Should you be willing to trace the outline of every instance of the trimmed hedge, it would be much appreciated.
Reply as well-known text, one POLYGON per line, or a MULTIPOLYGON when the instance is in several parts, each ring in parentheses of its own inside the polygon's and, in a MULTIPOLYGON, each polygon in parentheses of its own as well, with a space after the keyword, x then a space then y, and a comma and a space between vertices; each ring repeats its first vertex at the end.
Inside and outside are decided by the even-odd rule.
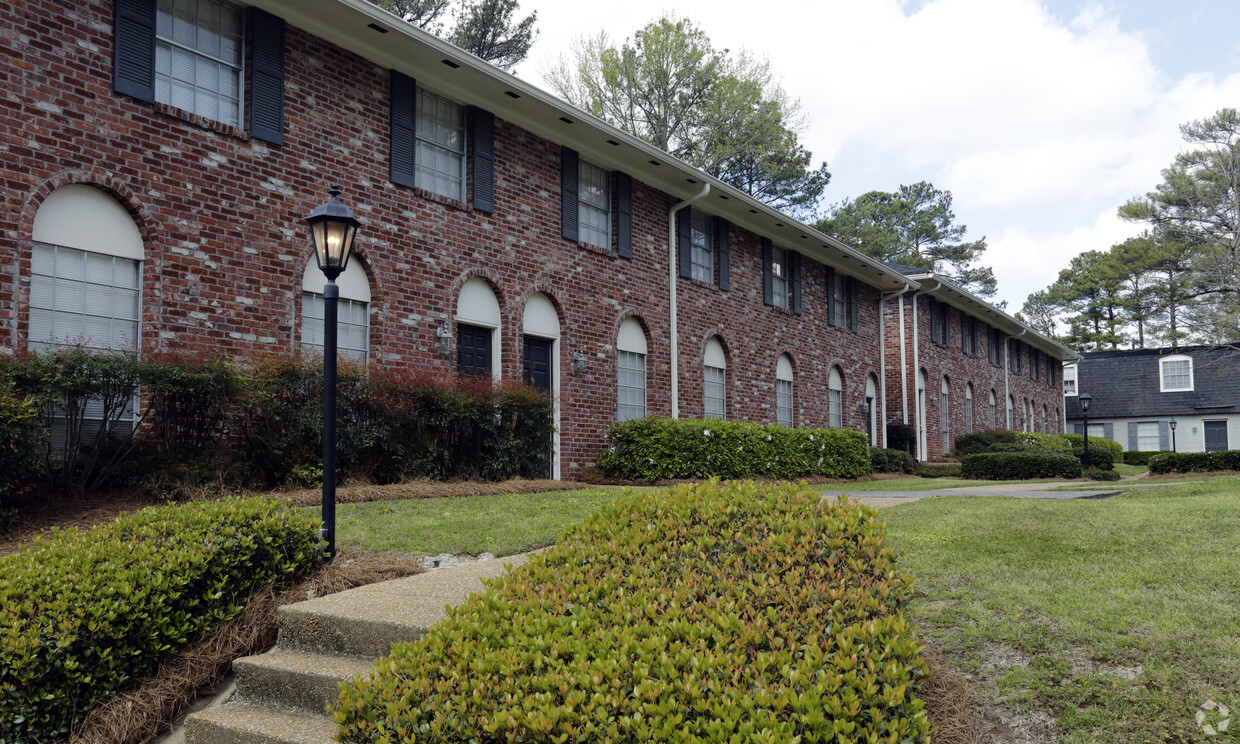
POLYGON ((1161 453, 1149 459, 1149 469, 1152 474, 1199 472, 1230 470, 1240 470, 1240 449, 1206 453, 1161 453))
MULTIPOLYGON (((1110 448, 1102 447, 1094 448, 1094 440, 1091 439, 1090 445, 1089 462, 1087 467, 1094 469, 1107 470, 1113 470, 1116 456, 1110 448)), ((1072 454, 1082 463, 1082 467, 1086 467, 1083 447, 1077 447, 1072 450, 1072 454)))
POLYGON ((914 471, 917 476, 924 478, 962 478, 962 465, 955 463, 934 464, 924 463, 920 463, 914 471))
POLYGON ((912 473, 914 468, 914 461, 911 455, 903 450, 871 447, 871 462, 873 473, 912 473))
POLYGON ((455 608, 418 643, 396 644, 371 675, 342 684, 338 739, 350 742, 617 742, 838 741, 929 742, 930 727, 922 702, 915 697, 925 673, 908 613, 913 581, 885 542, 884 527, 875 511, 845 500, 827 502, 803 485, 706 482, 637 496, 611 505, 565 535, 553 549, 489 584, 489 589, 455 608))
POLYGON ((272 499, 231 500, 147 509, 86 531, 57 531, 27 549, 0 558, 0 742, 48 741, 65 737, 96 701, 121 691, 130 681, 153 674, 160 661, 234 617, 253 590, 309 571, 319 558, 318 518, 305 510, 293 510, 272 499))
POLYGON ((999 453, 983 453, 968 455, 962 459, 962 476, 967 479, 998 480, 1021 480, 1041 478, 1080 478, 1082 474, 1081 463, 1077 458, 1069 454, 1046 450, 1031 449, 1025 452, 999 453))
MULTIPOLYGON (((1120 443, 1113 440, 1097 436, 1090 436, 1090 443, 1091 457, 1096 447, 1100 447, 1109 450, 1113 456, 1113 461, 1120 461, 1123 456, 1123 447, 1120 443)), ((1084 443, 1084 435, 1074 434, 1064 434, 1055 436, 1063 437, 1071 443, 1072 449, 1083 449, 1084 443)))
POLYGON ((1167 454, 1176 454, 1172 451, 1123 451, 1123 461, 1125 464, 1139 466, 1148 466, 1151 458, 1156 455, 1167 454))
POLYGON ((611 425, 607 436, 614 444, 599 460, 599 467, 609 476, 630 480, 651 481, 675 479, 764 477, 778 479, 798 478, 813 475, 835 478, 854 478, 869 474, 872 468, 870 450, 864 433, 852 430, 796 428, 715 419, 697 420, 647 417, 611 425))
POLYGON ((962 457, 966 455, 988 451, 991 446, 997 444, 1017 444, 1017 432, 1005 430, 988 430, 959 435, 955 439, 955 449, 957 456, 962 457))
POLYGON ((1112 470, 1095 469, 1091 468, 1083 471, 1083 476, 1096 481, 1117 481, 1121 479, 1120 474, 1112 469, 1112 470))

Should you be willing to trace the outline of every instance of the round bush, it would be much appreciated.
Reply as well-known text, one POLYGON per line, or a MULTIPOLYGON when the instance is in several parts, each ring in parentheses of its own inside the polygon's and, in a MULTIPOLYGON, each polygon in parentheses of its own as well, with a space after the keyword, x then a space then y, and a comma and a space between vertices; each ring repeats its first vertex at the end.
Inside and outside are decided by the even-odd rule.
POLYGON ((999 453, 982 453, 965 456, 962 462, 962 477, 969 479, 996 480, 1022 480, 1040 478, 1080 478, 1082 473, 1080 461, 1069 454, 1048 450, 1031 449, 1025 452, 999 453))

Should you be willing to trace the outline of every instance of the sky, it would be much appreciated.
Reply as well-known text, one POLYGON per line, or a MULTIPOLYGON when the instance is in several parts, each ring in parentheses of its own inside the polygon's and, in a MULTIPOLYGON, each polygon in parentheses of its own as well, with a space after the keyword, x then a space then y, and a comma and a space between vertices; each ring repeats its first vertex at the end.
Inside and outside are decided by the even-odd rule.
POLYGON ((759 3, 730 0, 628 0, 618 3, 559 0, 521 0, 521 11, 538 11, 539 36, 517 75, 549 90, 540 73, 570 48, 575 37, 604 30, 618 43, 667 11, 695 20, 719 48, 744 49, 769 60, 787 92, 801 103, 810 120, 801 142, 833 173, 822 207, 875 190, 886 191, 924 180, 952 193, 956 222, 967 226, 966 240, 985 238, 989 247, 981 263, 993 267, 1000 288, 995 299, 1007 302, 1009 313, 1019 310, 1028 294, 1049 286, 1075 255, 1087 250, 1104 250, 1143 229, 1116 216, 1118 206, 1157 187, 1163 170, 1184 147, 1178 126, 1240 103, 1240 0, 781 0, 759 3))

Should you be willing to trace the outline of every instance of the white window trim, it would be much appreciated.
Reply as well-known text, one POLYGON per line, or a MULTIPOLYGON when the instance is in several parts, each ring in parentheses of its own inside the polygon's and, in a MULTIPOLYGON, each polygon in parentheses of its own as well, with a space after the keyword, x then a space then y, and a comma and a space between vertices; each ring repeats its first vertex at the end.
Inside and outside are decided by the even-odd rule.
MULTIPOLYGON (((208 117, 191 109, 190 113, 212 119, 235 128, 242 128, 245 122, 246 102, 245 76, 247 51, 245 41, 248 30, 246 26, 246 15, 239 6, 226 0, 220 0, 221 11, 231 10, 237 14, 240 27, 240 33, 238 41, 239 62, 235 65, 231 62, 184 45, 171 38, 159 35, 157 22, 155 34, 156 44, 162 42, 208 60, 218 63, 235 70, 237 79, 237 109, 234 113, 236 119, 231 122, 208 117)), ((174 107, 171 100, 160 102, 174 107)), ((159 72, 155 72, 156 78, 159 72)))
POLYGON ((578 188, 578 205, 579 213, 589 210, 595 210, 603 212, 605 216, 604 236, 602 245, 586 238, 585 234, 587 230, 592 229, 579 220, 580 241, 604 249, 610 249, 612 245, 612 206, 611 173, 602 167, 579 158, 578 165, 578 180, 580 185, 585 182, 585 174, 587 168, 597 171, 601 174, 604 194, 604 206, 591 203, 584 198, 585 189, 578 188))
POLYGON ((1063 365, 1062 372, 1062 381, 1065 397, 1077 397, 1079 392, 1078 379, 1078 366, 1074 364, 1063 365), (1067 388, 1070 381, 1072 386, 1071 391, 1067 388))
POLYGON ((1190 392, 1194 391, 1195 385, 1194 368, 1192 358, 1186 355, 1174 355, 1159 360, 1160 392, 1190 392), (1172 362, 1187 362, 1188 368, 1188 386, 1181 388, 1168 388, 1166 378, 1166 366, 1172 362))
POLYGON ((790 309, 791 303, 791 295, 790 268, 788 258, 790 251, 778 246, 771 246, 771 261, 770 272, 772 279, 772 305, 784 309, 790 309), (779 267, 779 275, 775 270, 775 266, 779 267))
POLYGON ((466 202, 467 175, 468 129, 465 106, 457 101, 424 88, 418 85, 415 92, 416 109, 415 124, 415 186, 425 191, 462 202, 466 202), (417 154, 417 148, 422 142, 431 147, 454 153, 458 157, 460 189, 457 194, 446 194, 429 187, 427 183, 423 181, 421 159, 417 154), (459 109, 461 138, 459 151, 432 139, 424 133, 421 124, 421 113, 424 109, 426 95, 444 101, 459 109))

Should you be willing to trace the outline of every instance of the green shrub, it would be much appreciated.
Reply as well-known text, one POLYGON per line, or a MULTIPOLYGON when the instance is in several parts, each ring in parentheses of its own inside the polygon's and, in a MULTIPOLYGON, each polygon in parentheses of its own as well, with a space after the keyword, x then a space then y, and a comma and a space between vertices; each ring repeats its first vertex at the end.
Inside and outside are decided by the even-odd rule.
MULTIPOLYGON (((1105 447, 1094 447, 1094 440, 1091 439, 1090 445, 1089 460, 1088 467, 1103 470, 1113 470, 1116 456, 1112 449, 1105 447)), ((1083 467, 1086 466, 1083 447, 1073 448, 1072 452, 1081 462, 1083 467)))
POLYGON ((1038 447, 1047 449, 1064 450, 1071 451, 1074 446, 1070 437, 1064 434, 1052 434, 1036 432, 1023 432, 1018 434, 1017 441, 1032 447, 1038 447))
POLYGON ((1150 473, 1157 474, 1240 470, 1240 449, 1206 453, 1166 453, 1158 454, 1149 459, 1150 473))
POLYGON ((1121 479, 1120 474, 1113 470, 1107 470, 1091 468, 1083 471, 1083 476, 1096 481, 1117 481, 1121 479))
POLYGON ((20 552, 0 557, 0 731, 5 741, 44 741, 65 738, 95 701, 121 691, 130 681, 153 674, 160 661, 236 616, 248 595, 261 586, 310 571, 319 556, 318 518, 308 512, 290 509, 275 500, 229 500, 147 509, 86 531, 60 531, 20 552))
POLYGON ((1045 450, 1032 449, 1025 452, 999 453, 980 453, 965 456, 962 461, 962 477, 969 479, 998 480, 1022 480, 1040 478, 1080 478, 1082 473, 1080 460, 1069 454, 1045 450))
POLYGON ((913 456, 902 450, 871 447, 871 462, 873 473, 912 473, 914 466, 913 456))
POLYGON ((988 446, 984 451, 989 452, 1025 452, 1031 448, 1027 445, 1015 442, 997 442, 988 446))
POLYGON ((612 424, 608 436, 614 444, 600 459, 599 466, 607 475, 631 480, 654 481, 666 479, 767 477, 784 479, 816 475, 834 478, 854 478, 871 473, 871 459, 866 438, 862 432, 840 429, 791 428, 740 421, 647 418, 612 424))
POLYGON ((40 465, 38 456, 45 434, 39 414, 38 402, 34 397, 18 393, 12 381, 0 376, 0 534, 8 532, 15 526, 17 517, 16 506, 37 479, 40 465))
POLYGON ((962 468, 961 464, 951 463, 938 464, 920 463, 914 471, 917 476, 925 478, 962 478, 962 468))
MULTIPOLYGON (((1096 448, 1104 448, 1110 451, 1113 456, 1113 461, 1120 461, 1123 456, 1123 447, 1120 443, 1113 440, 1097 436, 1090 436, 1089 440, 1090 444, 1091 456, 1096 448)), ((1077 434, 1064 434, 1059 436, 1063 437, 1070 443, 1072 449, 1084 448, 1084 436, 1077 434)))
POLYGON ((564 535, 555 547, 455 608, 419 642, 396 644, 371 675, 344 683, 337 718, 340 741, 535 742, 873 741, 927 743, 931 731, 922 703, 915 697, 925 673, 907 610, 913 591, 910 575, 898 565, 876 512, 845 500, 824 503, 818 493, 797 485, 710 482, 642 495, 613 504, 564 535))
POLYGON ((999 443, 1012 444, 1017 443, 1017 432, 1002 430, 988 430, 959 435, 955 439, 955 449, 957 456, 963 457, 968 454, 974 454, 987 451, 991 446, 999 443))
POLYGON ((916 445, 916 430, 914 426, 903 424, 888 423, 886 426, 886 442, 889 448, 894 449, 903 450, 911 455, 916 445))
POLYGON ((1172 454, 1172 451, 1123 451, 1123 463, 1136 466, 1148 466, 1150 458, 1156 455, 1163 454, 1172 454))

